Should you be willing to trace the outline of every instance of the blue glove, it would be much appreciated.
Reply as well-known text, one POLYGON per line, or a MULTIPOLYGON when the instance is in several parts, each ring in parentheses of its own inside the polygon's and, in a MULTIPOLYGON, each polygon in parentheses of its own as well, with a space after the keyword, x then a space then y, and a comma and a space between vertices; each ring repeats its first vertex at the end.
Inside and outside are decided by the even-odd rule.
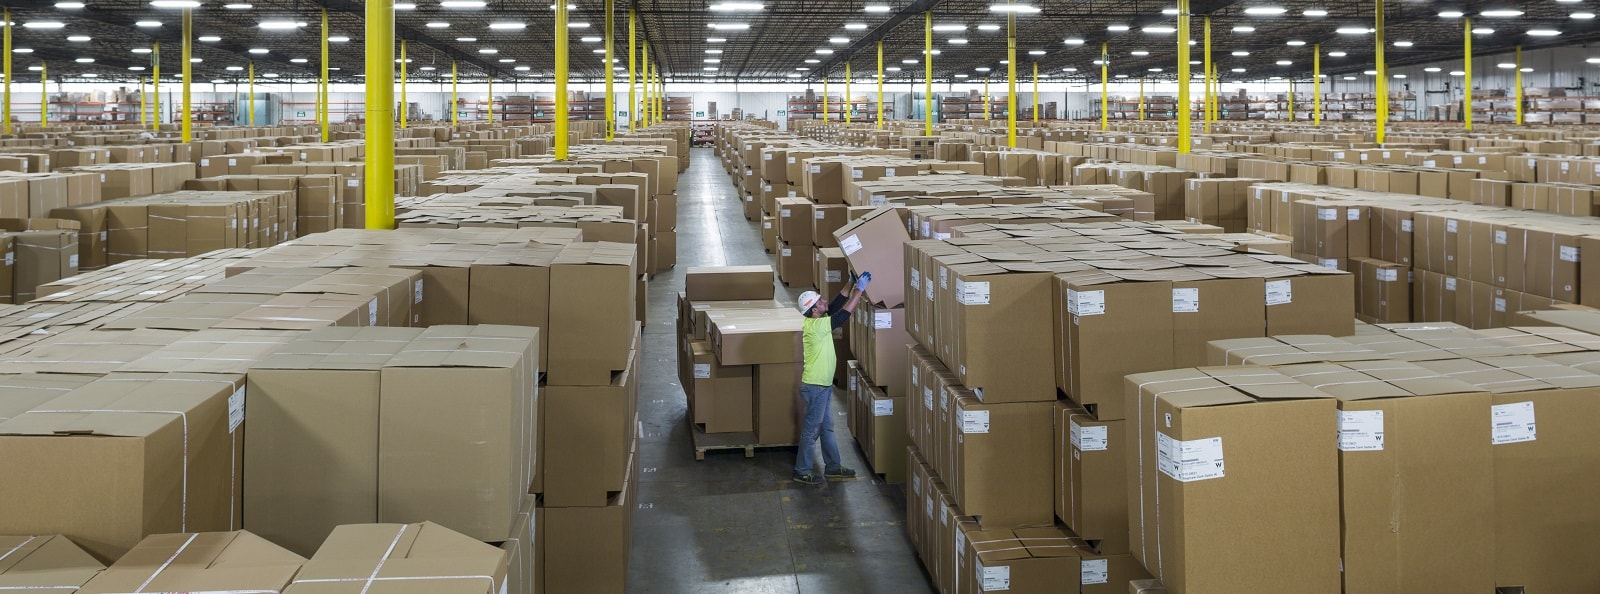
POLYGON ((870 272, 862 272, 858 278, 855 286, 858 291, 865 291, 869 284, 872 278, 870 272))

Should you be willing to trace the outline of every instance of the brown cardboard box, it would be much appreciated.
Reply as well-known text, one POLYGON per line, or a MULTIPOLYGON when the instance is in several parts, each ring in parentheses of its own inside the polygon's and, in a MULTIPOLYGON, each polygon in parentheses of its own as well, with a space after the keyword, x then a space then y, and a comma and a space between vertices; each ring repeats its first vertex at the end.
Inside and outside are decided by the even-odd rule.
POLYGON ((940 335, 938 342, 953 345, 953 356, 940 355, 962 384, 972 389, 979 399, 987 403, 1053 401, 1057 397, 1051 387, 1052 373, 1049 328, 1041 322, 1051 318, 1052 276, 1045 268, 1025 262, 987 262, 951 266, 948 280, 941 275, 941 289, 949 285, 948 314, 941 312, 939 316, 950 320, 951 335, 940 335))
POLYGON ((539 484, 545 505, 552 507, 601 507, 625 485, 627 446, 638 430, 633 425, 639 390, 639 347, 637 329, 629 366, 607 386, 547 386, 541 395, 539 445, 539 484))
MULTIPOLYGON (((80 257, 77 244, 77 228, 56 230, 29 230, 11 234, 15 259, 13 294, 14 302, 21 305, 37 297, 38 287, 77 274, 80 257)), ((0 221, 0 229, 12 226, 0 221)), ((64 225, 75 225, 75 222, 61 221, 64 225)))
POLYGON ((1355 273, 1359 300, 1358 317, 1369 323, 1403 323, 1411 321, 1411 289, 1412 281, 1410 268, 1385 261, 1367 258, 1354 258, 1351 263, 1355 273))
POLYGON ((969 524, 961 527, 974 529, 956 531, 957 546, 963 547, 960 574, 957 578, 959 591, 981 592, 1002 591, 1030 592, 1075 591, 1081 586, 1081 560, 1069 543, 1069 536, 1053 527, 988 530, 978 530, 975 525, 969 524))
POLYGON ((1279 367, 1279 372, 1338 397, 1340 474, 1344 589, 1349 592, 1490 591, 1494 588, 1494 542, 1479 539, 1481 518, 1494 515, 1494 446, 1482 438, 1483 427, 1490 424, 1490 393, 1452 378, 1395 360, 1369 363, 1313 364, 1279 367))
POLYGON ((835 231, 835 235, 854 272, 871 272, 875 279, 883 279, 889 282, 875 282, 868 290, 868 297, 874 302, 890 307, 896 307, 906 303, 905 285, 893 279, 905 278, 905 265, 904 244, 911 239, 902 220, 893 208, 882 208, 849 223, 835 231))
POLYGON ((104 569, 104 565, 62 535, 46 536, 0 536, 0 549, 10 551, 4 558, 0 558, 0 587, 11 591, 32 592, 75 591, 104 569))
MULTIPOLYGON (((561 246, 547 246, 531 243, 526 246, 499 246, 474 262, 470 269, 468 295, 468 324, 499 324, 547 328, 549 323, 549 306, 551 265, 562 250, 561 246)), ((550 350, 549 333, 541 333, 540 356, 540 369, 547 369, 550 350)))
POLYGON ((753 266, 691 267, 685 271, 685 295, 691 302, 710 301, 730 301, 771 299, 775 292, 773 284, 774 272, 770 265, 753 266))
POLYGON ((814 205, 809 199, 799 198, 778 198, 777 203, 778 210, 776 214, 778 226, 778 234, 780 241, 797 246, 806 246, 815 245, 813 230, 814 217, 813 212, 814 205))
POLYGON ((1126 449, 1122 420, 1099 420, 1067 401, 1057 401, 1055 405, 1056 487, 1055 513, 1060 520, 1097 550, 1106 554, 1128 553, 1128 509, 1126 449))
POLYGON ((634 249, 631 245, 600 242, 567 245, 556 259, 551 271, 550 324, 549 328, 551 349, 547 381, 552 385, 610 385, 616 373, 627 368, 636 306, 636 266, 634 249))
POLYGON ((131 592, 227 591, 238 592, 281 592, 306 562, 303 558, 248 531, 156 535, 146 538, 112 565, 86 584, 78 592, 96 594, 131 592))
POLYGON ((381 402, 379 418, 379 520, 434 519, 483 541, 505 540, 506 520, 515 514, 533 479, 537 443, 537 350, 539 329, 513 326, 437 326, 430 328, 390 359, 381 372, 381 402), (481 464, 463 466, 460 460, 479 460, 481 464))
POLYGON ((754 396, 753 407, 754 425, 757 441, 762 444, 789 444, 798 443, 800 418, 799 413, 800 365, 792 362, 755 365, 753 374, 754 396))
POLYGON ((951 407, 953 418, 949 437, 954 454, 947 478, 961 511, 976 518, 983 527, 999 527, 1049 524, 1052 520, 1052 474, 1049 468, 1053 461, 1050 451, 1052 440, 1052 402, 984 403, 967 390, 952 386, 945 390, 955 402, 951 407))
POLYGON ((774 363, 793 363, 801 360, 801 338, 803 318, 795 309, 754 309, 731 312, 725 317, 711 320, 710 338, 713 350, 722 365, 756 365, 774 363))
POLYGON ((65 534, 101 560, 117 559, 147 535, 192 530, 208 531, 229 529, 239 493, 234 490, 234 457, 243 417, 243 376, 215 374, 112 374, 0 423, 0 476, 29 476, 27 481, 0 481, 0 497, 9 503, 0 508, 0 532, 15 534, 65 534), (159 498, 147 493, 167 493, 159 498))
POLYGON ((909 438, 907 432, 907 398, 891 398, 875 386, 866 385, 863 381, 859 386, 863 395, 863 417, 859 423, 863 429, 857 436, 865 435, 862 447, 868 463, 875 473, 883 476, 886 483, 900 483, 905 481, 905 459, 909 438))
POLYGON ((1150 575, 1130 554, 1103 555, 1096 552, 1086 544, 1080 544, 1076 550, 1081 559, 1082 575, 1082 594, 1120 594, 1126 591, 1129 583, 1135 580, 1149 579, 1150 575))
POLYGON ((311 554, 338 525, 378 521, 380 372, 392 357, 423 333, 422 329, 369 327, 365 328, 326 328, 308 332, 279 352, 252 366, 249 377, 251 431, 246 434, 244 476, 244 526, 299 554, 311 554))
POLYGON ((835 248, 839 247, 837 239, 832 233, 848 222, 848 207, 841 205, 815 205, 813 209, 813 223, 812 236, 816 245, 825 248, 835 248))
POLYGON ((798 245, 780 242, 778 252, 778 279, 788 287, 813 288, 809 286, 814 280, 815 253, 816 247, 809 245, 798 245))
POLYGON ((509 564, 506 585, 506 592, 532 593, 539 590, 538 582, 542 576, 538 573, 539 555, 536 520, 538 496, 526 495, 519 513, 512 519, 510 532, 514 535, 501 544, 500 548, 507 553, 509 564))
POLYGON ((1295 267, 1306 275, 1265 280, 1267 328, 1266 335, 1311 334, 1326 334, 1334 336, 1347 336, 1353 334, 1354 300, 1347 297, 1354 294, 1354 278, 1350 275, 1313 266, 1295 267))
POLYGON ((776 218, 771 216, 761 216, 761 231, 764 250, 768 253, 775 253, 778 248, 778 243, 776 218))
POLYGON ((1125 418, 1121 394, 1122 376, 1147 370, 1171 368, 1173 360, 1172 341, 1175 324, 1171 315, 1172 295, 1171 282, 1123 282, 1106 274, 1064 274, 1057 277, 1059 295, 1057 306, 1063 332, 1057 333, 1061 341, 1056 350, 1059 388, 1098 419, 1113 420, 1125 418))
POLYGON ((1243 592, 1339 592, 1339 509, 1335 401, 1326 394, 1264 368, 1233 367, 1177 370, 1128 375, 1125 407, 1137 422, 1128 425, 1130 455, 1128 462, 1131 549, 1134 555, 1175 593, 1243 592), (1247 568, 1272 567, 1267 573, 1247 568), (1214 546, 1225 539, 1230 546, 1214 546))
POLYGON ((502 591, 508 573, 509 557, 505 551, 434 523, 425 522, 417 524, 365 524, 338 526, 312 558, 305 563, 283 594, 348 594, 382 590, 426 592, 442 594, 491 594, 502 591))
POLYGON ((826 296, 838 295, 845 287, 849 280, 848 262, 844 257, 841 249, 835 248, 818 248, 815 257, 815 276, 813 283, 819 293, 826 296))
POLYGON ((542 592, 552 594, 564 592, 623 592, 626 586, 632 537, 632 513, 637 504, 639 455, 632 450, 627 466, 629 472, 623 488, 609 499, 603 507, 539 507, 537 513, 541 516, 537 524, 540 560, 537 580, 542 580, 542 592))

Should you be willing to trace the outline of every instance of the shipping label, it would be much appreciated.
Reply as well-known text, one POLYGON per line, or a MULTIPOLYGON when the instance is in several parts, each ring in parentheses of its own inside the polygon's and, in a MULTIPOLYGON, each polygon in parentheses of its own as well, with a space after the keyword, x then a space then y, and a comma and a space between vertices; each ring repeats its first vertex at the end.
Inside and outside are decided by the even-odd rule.
POLYGON ((1492 440, 1493 445, 1535 441, 1537 436, 1534 402, 1529 401, 1492 406, 1493 435, 1492 440))
POLYGON ((873 411, 875 417, 892 416, 894 412, 893 400, 890 399, 874 400, 873 411))
POLYGON ((1008 591, 1010 587, 1010 570, 1009 566, 986 567, 980 562, 977 567, 980 578, 980 586, 982 592, 1008 591))
POLYGON ((849 235, 840 241, 840 247, 844 254, 848 256, 853 254, 862 249, 863 245, 857 235, 849 235))
POLYGON ((1174 439, 1162 432, 1157 432, 1158 469, 1161 473, 1181 482, 1191 482, 1225 477, 1223 446, 1221 437, 1216 437, 1186 441, 1174 439))
POLYGON ((245 417, 246 391, 245 387, 241 386, 232 393, 228 400, 229 434, 234 433, 243 422, 245 417))
POLYGON ((957 302, 963 305, 990 305, 990 282, 969 282, 957 280, 956 287, 957 302))
POLYGON ((978 410, 972 411, 960 409, 961 426, 963 434, 985 434, 989 433, 990 414, 988 410, 978 410))
POLYGON ((1078 291, 1069 289, 1067 293, 1067 303, 1069 314, 1081 316, 1103 315, 1106 311, 1104 290, 1088 291, 1078 291))
POLYGON ((1380 409, 1371 411, 1338 411, 1338 446, 1341 451, 1380 451, 1384 449, 1384 413, 1380 409))
POLYGON ((709 379, 711 376, 711 364, 695 364, 693 371, 695 379, 709 379))
POLYGON ((1075 421, 1069 421, 1069 440, 1072 447, 1079 451, 1103 451, 1108 449, 1108 426, 1095 426, 1083 427, 1075 421))
POLYGON ((1267 306, 1286 304, 1292 303, 1292 282, 1289 280, 1277 280, 1265 282, 1265 302, 1267 306))
POLYGON ((1172 290, 1172 313, 1195 313, 1199 312, 1199 292, 1198 288, 1176 288, 1172 290))
POLYGON ((1104 584, 1109 582, 1109 560, 1105 559, 1084 559, 1081 564, 1080 581, 1082 585, 1104 584))

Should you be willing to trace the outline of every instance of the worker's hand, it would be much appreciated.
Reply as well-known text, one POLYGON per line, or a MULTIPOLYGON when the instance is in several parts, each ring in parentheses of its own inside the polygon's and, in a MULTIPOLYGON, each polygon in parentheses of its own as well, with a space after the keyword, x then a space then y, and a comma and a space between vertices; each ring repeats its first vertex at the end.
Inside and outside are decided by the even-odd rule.
POLYGON ((870 272, 863 272, 858 278, 855 285, 857 290, 861 291, 865 291, 870 283, 872 278, 870 272))

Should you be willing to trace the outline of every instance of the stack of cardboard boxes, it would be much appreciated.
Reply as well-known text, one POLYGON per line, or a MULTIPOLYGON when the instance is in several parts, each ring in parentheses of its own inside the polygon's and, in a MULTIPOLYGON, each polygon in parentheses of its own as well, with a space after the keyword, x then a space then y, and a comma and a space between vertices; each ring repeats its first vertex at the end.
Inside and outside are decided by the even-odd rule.
POLYGON ((742 445, 792 445, 799 440, 798 404, 801 372, 801 313, 774 300, 773 268, 764 266, 698 267, 687 270, 684 292, 679 295, 678 338, 678 372, 688 400, 689 417, 699 444, 702 435, 731 434, 727 439, 742 445))

